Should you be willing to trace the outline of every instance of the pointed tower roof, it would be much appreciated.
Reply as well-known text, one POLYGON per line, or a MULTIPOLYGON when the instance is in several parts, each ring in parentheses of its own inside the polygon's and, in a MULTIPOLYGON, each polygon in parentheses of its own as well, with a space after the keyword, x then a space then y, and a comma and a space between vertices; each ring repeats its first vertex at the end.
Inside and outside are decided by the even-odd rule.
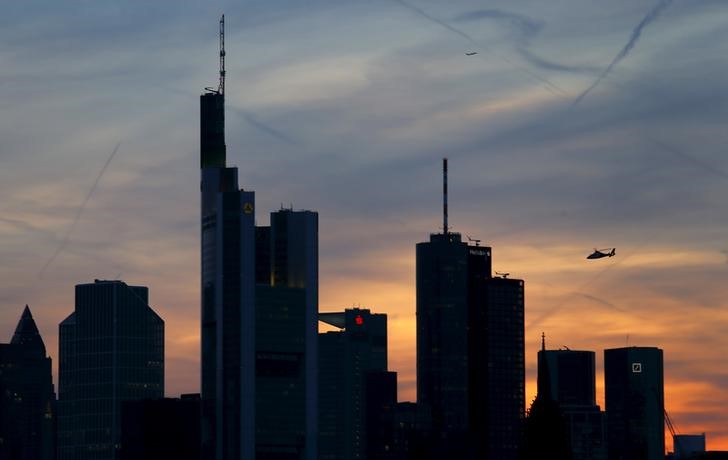
POLYGON ((14 334, 10 343, 13 345, 20 345, 26 347, 27 349, 40 352, 45 357, 46 352, 44 344, 30 310, 27 304, 26 305, 17 326, 14 334))
POLYGON ((541 350, 538 354, 538 363, 537 386, 537 397, 553 400, 551 384, 551 378, 548 361, 546 357, 545 337, 545 333, 542 332, 542 345, 541 350))

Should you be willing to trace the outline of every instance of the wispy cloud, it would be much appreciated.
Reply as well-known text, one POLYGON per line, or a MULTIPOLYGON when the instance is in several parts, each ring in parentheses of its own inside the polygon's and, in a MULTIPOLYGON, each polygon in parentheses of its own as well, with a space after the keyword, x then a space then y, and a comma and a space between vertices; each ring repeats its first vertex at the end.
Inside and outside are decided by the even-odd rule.
POLYGON ((627 56, 637 43, 641 35, 644 28, 658 18, 663 11, 671 5, 672 0, 659 0, 659 2, 647 13, 633 30, 628 41, 606 68, 592 83, 589 87, 576 97, 572 104, 572 108, 577 105, 609 75, 616 66, 627 56))

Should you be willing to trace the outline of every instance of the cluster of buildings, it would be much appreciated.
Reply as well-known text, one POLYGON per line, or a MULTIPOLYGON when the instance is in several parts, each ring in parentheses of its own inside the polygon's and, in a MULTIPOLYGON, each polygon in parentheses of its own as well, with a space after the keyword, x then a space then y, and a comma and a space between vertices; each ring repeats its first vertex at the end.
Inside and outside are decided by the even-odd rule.
MULTIPOLYGON (((239 188, 237 168, 226 166, 223 79, 220 88, 201 95, 201 393, 164 399, 164 321, 148 306, 148 288, 101 280, 76 286, 75 309, 59 326, 58 400, 52 383, 51 362, 29 309, 25 309, 10 344, 0 345, 0 460, 146 460, 331 460, 486 459, 661 460, 665 457, 664 432, 663 356, 661 349, 632 347, 605 351, 606 412, 596 404, 594 351, 540 350, 538 394, 529 411, 525 410, 524 281, 492 274, 492 248, 468 243, 448 228, 446 190, 443 230, 417 245, 417 403, 397 400, 397 374, 388 369, 387 315, 358 308, 332 312, 318 312, 318 213, 284 208, 270 213, 269 226, 256 226, 255 192, 239 188), (319 333, 319 321, 331 326, 332 331, 319 333)), ((690 455, 703 455, 695 438, 684 438, 678 445, 698 445, 690 455)), ((672 458, 720 458, 689 456, 683 449, 672 458)))

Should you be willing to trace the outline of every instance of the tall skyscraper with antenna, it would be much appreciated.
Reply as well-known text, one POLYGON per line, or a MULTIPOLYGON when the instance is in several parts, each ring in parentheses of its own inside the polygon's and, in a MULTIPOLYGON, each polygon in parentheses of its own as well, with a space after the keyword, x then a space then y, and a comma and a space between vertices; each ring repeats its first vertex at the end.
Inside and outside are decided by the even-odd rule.
POLYGON ((220 80, 217 89, 210 88, 200 97, 201 111, 200 140, 201 198, 201 342, 202 458, 206 460, 276 459, 317 460, 318 355, 317 350, 318 278, 318 214, 311 211, 282 210, 272 213, 269 227, 255 226, 255 192, 239 189, 237 168, 226 166, 225 124, 224 107, 225 85, 224 16, 220 21, 220 80))
POLYGON ((208 88, 200 98, 201 233, 201 348, 202 450, 204 459, 219 460, 254 458, 254 415, 255 277, 255 192, 239 190, 237 168, 226 166, 224 98, 225 84, 224 15, 220 20, 220 77, 218 89, 208 88))
POLYGON ((434 458, 489 459, 507 460, 516 458, 520 440, 524 409, 524 299, 523 281, 492 276, 491 247, 480 246, 478 239, 474 246, 462 241, 461 234, 451 231, 448 221, 447 158, 443 162, 443 233, 431 234, 429 242, 417 243, 416 254, 417 333, 417 380, 418 402, 431 406, 435 447, 434 458))

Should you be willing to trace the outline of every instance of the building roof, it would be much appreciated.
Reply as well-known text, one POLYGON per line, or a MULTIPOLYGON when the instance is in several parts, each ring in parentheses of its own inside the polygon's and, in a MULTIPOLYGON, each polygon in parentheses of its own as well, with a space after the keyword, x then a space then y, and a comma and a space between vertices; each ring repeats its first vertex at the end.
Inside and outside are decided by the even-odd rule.
POLYGON ((22 314, 10 343, 13 345, 20 345, 40 352, 45 356, 46 353, 44 344, 30 310, 27 304, 22 314))

